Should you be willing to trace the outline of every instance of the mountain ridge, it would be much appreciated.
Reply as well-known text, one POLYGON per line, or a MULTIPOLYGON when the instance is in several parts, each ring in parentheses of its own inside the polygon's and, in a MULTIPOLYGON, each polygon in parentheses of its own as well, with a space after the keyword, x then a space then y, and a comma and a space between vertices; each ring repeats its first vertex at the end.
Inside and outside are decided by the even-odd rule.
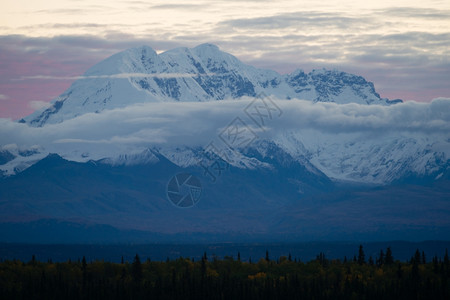
MULTIPOLYGON (((381 123, 387 112, 380 107, 400 108, 404 105, 408 115, 407 104, 391 105, 401 101, 380 98, 372 83, 359 76, 335 70, 313 70, 307 74, 300 69, 285 75, 247 65, 212 44, 203 44, 193 48, 180 47, 158 54, 148 46, 133 48, 115 54, 92 67, 45 110, 36 112, 21 121, 34 128, 42 128, 52 134, 51 126, 78 127, 76 120, 84 118, 83 124, 89 124, 108 113, 116 115, 110 121, 124 125, 115 127, 111 138, 117 141, 129 139, 120 135, 122 127, 131 124, 122 117, 127 110, 138 111, 145 108, 148 114, 139 113, 132 130, 133 139, 138 141, 136 145, 125 144, 122 148, 112 150, 115 142, 104 140, 101 130, 92 138, 84 138, 84 133, 92 129, 85 125, 85 132, 77 132, 73 138, 63 135, 50 141, 47 149, 43 146, 21 147, 13 144, 4 146, 0 153, 0 169, 6 177, 19 173, 52 152, 58 153, 67 159, 81 162, 102 160, 112 165, 140 164, 156 160, 147 149, 159 148, 161 155, 180 167, 197 166, 206 145, 217 137, 228 157, 236 160, 227 162, 236 167, 266 169, 280 162, 273 160, 269 163, 255 158, 256 153, 267 150, 259 149, 249 153, 244 146, 231 150, 223 142, 224 129, 238 125, 245 129, 250 129, 251 140, 257 139, 262 143, 255 143, 256 148, 264 144, 273 142, 296 161, 312 170, 317 169, 333 180, 380 184, 387 184, 408 177, 439 177, 448 173, 448 142, 430 134, 408 132, 409 123, 402 132, 388 129, 369 138, 355 126, 349 134, 340 135, 311 132, 300 127, 268 137, 261 135, 267 128, 252 128, 256 123, 251 114, 257 114, 257 118, 267 118, 272 113, 283 114, 279 107, 283 102, 298 105, 297 111, 307 103, 318 103, 322 105, 312 108, 315 115, 322 109, 329 111, 326 122, 331 121, 337 129, 341 124, 333 118, 333 111, 340 111, 343 118, 367 119, 367 123, 373 122, 373 117, 381 123), (209 112, 204 106, 211 108, 211 104, 218 101, 222 102, 220 109, 234 109, 236 115, 218 125, 204 124, 199 127, 217 127, 205 133, 212 139, 194 147, 183 144, 184 139, 177 144, 172 143, 152 144, 147 138, 146 131, 158 130, 153 119, 165 119, 176 122, 179 114, 167 114, 167 110, 186 110, 185 114, 198 118, 209 112), (363 109, 361 113, 354 113, 362 107, 375 107, 371 110, 363 109), (150 105, 173 105, 162 109, 150 105), (242 109, 232 103, 242 103, 242 109), (197 103, 196 107, 183 104, 197 103), (297 97, 310 100, 298 101, 297 97), (278 106, 271 98, 277 99, 278 106)), ((442 110, 443 106, 437 102, 429 108, 431 112, 442 110)), ((179 125, 188 125, 194 120, 186 117, 179 125)), ((103 122, 101 126, 114 127, 111 123, 103 122)), ((185 131, 186 136, 195 136, 194 132, 185 131)), ((313 123, 317 120, 304 114, 313 123)), ((282 109, 293 109, 292 105, 282 109)), ((170 136, 181 136, 172 132, 170 136)))
POLYGON ((193 48, 180 47, 158 54, 152 48, 145 46, 129 49, 111 56, 92 67, 66 91, 53 101, 49 108, 33 113, 20 121, 39 127, 51 123, 58 123, 88 112, 99 112, 105 109, 123 107, 135 103, 176 101, 199 102, 240 98, 244 96, 254 97, 261 93, 283 99, 296 98, 324 102, 373 104, 388 105, 402 101, 398 99, 392 101, 381 97, 375 90, 373 83, 366 81, 363 77, 335 70, 314 70, 308 73, 298 69, 290 74, 282 75, 272 70, 260 69, 244 64, 234 56, 220 50, 217 46, 210 44, 203 44, 193 48))
POLYGON ((194 48, 177 48, 158 54, 148 46, 130 49, 114 55, 92 67, 46 109, 34 113, 20 122, 0 119, 0 241, 22 241, 33 235, 33 241, 153 241, 181 238, 191 241, 218 239, 226 241, 253 239, 272 240, 362 240, 442 238, 450 233, 449 181, 450 177, 450 100, 439 99, 427 104, 412 102, 391 105, 401 101, 380 98, 373 85, 362 77, 334 70, 313 70, 307 74, 301 70, 285 75, 248 66, 213 45, 205 44, 194 48), (49 239, 45 237, 47 229, 56 235, 49 239))
POLYGON ((241 239, 246 236, 258 239, 293 241, 306 240, 375 240, 408 238, 413 240, 446 236, 450 232, 448 195, 449 191, 448 178, 417 185, 404 183, 385 187, 336 185, 322 175, 318 176, 304 171, 295 173, 296 167, 291 164, 291 170, 281 167, 277 170, 255 170, 232 168, 215 183, 211 183, 198 167, 181 168, 166 160, 144 165, 128 165, 114 166, 100 162, 77 163, 68 161, 53 153, 30 168, 15 176, 0 180, 0 227, 9 232, 0 234, 0 241, 11 239, 13 231, 23 236, 16 236, 14 241, 24 241, 25 230, 34 228, 33 224, 56 219, 58 223, 71 222, 70 228, 51 229, 60 234, 54 237, 54 242, 75 240, 130 242, 138 240, 149 242, 183 235, 190 241, 212 238, 222 238, 226 241, 241 239), (167 179, 179 172, 189 172, 202 180, 202 197, 198 204, 188 210, 176 208, 167 201, 165 194, 167 179), (119 234, 119 230, 129 232, 130 236, 119 234), (96 234, 92 235, 91 229, 96 229, 96 234), (78 228, 74 233, 71 228, 78 228), (106 237, 101 238, 102 231, 106 237))

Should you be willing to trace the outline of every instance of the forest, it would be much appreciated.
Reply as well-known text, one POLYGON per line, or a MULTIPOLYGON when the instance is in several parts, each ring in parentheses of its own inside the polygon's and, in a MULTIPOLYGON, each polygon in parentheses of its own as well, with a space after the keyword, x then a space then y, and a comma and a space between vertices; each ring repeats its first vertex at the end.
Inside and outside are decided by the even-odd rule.
POLYGON ((323 253, 319 253, 316 259, 306 262, 287 256, 272 258, 267 250, 265 257, 255 260, 241 261, 240 252, 235 256, 218 257, 204 253, 201 259, 183 258, 161 261, 141 260, 137 253, 131 263, 123 260, 119 263, 100 261, 86 261, 85 256, 76 261, 54 262, 50 260, 45 262, 37 261, 34 256, 27 262, 16 260, 0 260, 0 299, 200 299, 403 299, 450 299, 450 265, 447 249, 443 257, 435 256, 429 259, 418 249, 408 262, 396 260, 390 248, 380 251, 376 257, 365 257, 363 246, 359 246, 358 256, 339 259, 327 259, 323 253))

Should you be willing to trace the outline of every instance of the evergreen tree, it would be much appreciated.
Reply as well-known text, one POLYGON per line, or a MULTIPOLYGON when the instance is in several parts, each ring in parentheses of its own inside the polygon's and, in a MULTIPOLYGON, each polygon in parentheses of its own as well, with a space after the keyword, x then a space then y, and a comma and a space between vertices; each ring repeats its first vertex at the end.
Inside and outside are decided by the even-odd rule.
POLYGON ((394 263, 394 260, 391 249, 389 246, 386 251, 386 253, 384 261, 386 265, 390 265, 394 263))
POLYGON ((83 289, 86 285, 87 281, 87 264, 85 256, 83 256, 82 261, 82 279, 83 289))
POLYGON ((138 254, 137 253, 132 264, 131 269, 131 274, 135 282, 140 282, 142 279, 142 265, 138 254))
POLYGON ((322 252, 320 252, 319 255, 316 256, 316 260, 320 262, 319 263, 324 267, 327 267, 328 265, 328 261, 324 253, 322 252))
POLYGON ((421 255, 422 264, 426 264, 426 257, 424 251, 422 251, 422 257, 421 255))
POLYGON ((205 276, 206 276, 206 255, 204 255, 201 260, 201 276, 202 284, 203 284, 205 276))
POLYGON ((403 274, 403 272, 401 264, 400 263, 398 264, 397 275, 398 279, 401 279, 403 274))
POLYGON ((416 251, 414 257, 412 259, 414 264, 415 263, 420 264, 421 262, 421 255, 419 249, 416 249, 416 251))
POLYGON ((379 256, 377 260, 377 266, 379 267, 385 263, 385 259, 383 250, 381 248, 379 256))
POLYGON ((365 256, 364 252, 363 247, 361 244, 359 247, 358 261, 358 265, 359 263, 360 265, 365 264, 365 256))
POLYGON ((416 285, 418 283, 419 279, 419 270, 418 266, 420 262, 420 260, 418 261, 415 259, 413 259, 412 266, 411 276, 414 284, 416 285))
POLYGON ((438 257, 435 255, 432 260, 433 264, 433 270, 435 274, 436 272, 436 275, 439 271, 438 257))
POLYGON ((449 260, 448 249, 446 249, 444 257, 444 265, 448 268, 450 264, 449 260))
MULTIPOLYGON (((445 270, 446 276, 450 276, 450 264, 448 252, 448 250, 447 248, 445 253, 443 265, 445 268, 445 270)), ((444 275, 444 272, 443 273, 444 275)))

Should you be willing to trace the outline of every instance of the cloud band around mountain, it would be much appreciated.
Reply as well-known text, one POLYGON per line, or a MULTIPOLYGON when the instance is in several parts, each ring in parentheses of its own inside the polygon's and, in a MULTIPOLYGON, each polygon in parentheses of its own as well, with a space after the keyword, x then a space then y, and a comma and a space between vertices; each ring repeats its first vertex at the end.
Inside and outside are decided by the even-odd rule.
MULTIPOLYGON (((219 101, 203 103, 152 103, 138 104, 119 109, 107 110, 100 113, 88 113, 58 124, 51 124, 40 128, 36 128, 7 119, 0 119, 0 143, 2 147, 14 145, 24 149, 37 145, 49 152, 63 153, 69 151, 89 152, 104 151, 124 152, 134 149, 149 147, 182 146, 205 146, 216 138, 237 118, 261 139, 265 138, 270 139, 286 131, 314 130, 319 134, 360 134, 362 138, 377 138, 384 135, 400 135, 405 134, 435 136, 436 141, 441 140, 446 141, 450 139, 450 99, 440 98, 428 103, 409 102, 390 106, 324 103, 316 103, 300 100, 273 100, 283 114, 266 118, 263 128, 259 127, 245 112, 245 108, 257 102, 254 98, 244 98, 240 100, 219 101)), ((267 116, 267 112, 260 108, 261 115, 267 116)))

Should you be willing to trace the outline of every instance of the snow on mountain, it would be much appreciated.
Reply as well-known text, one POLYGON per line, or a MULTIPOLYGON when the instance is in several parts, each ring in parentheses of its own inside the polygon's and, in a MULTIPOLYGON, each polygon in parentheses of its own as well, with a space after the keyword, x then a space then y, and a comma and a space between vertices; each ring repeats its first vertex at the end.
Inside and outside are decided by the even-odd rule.
MULTIPOLYGON (((244 108, 249 102, 244 97, 256 97, 262 93, 289 103, 303 99, 317 103, 315 108, 314 113, 340 114, 342 118, 383 122, 387 112, 380 106, 367 106, 372 104, 387 105, 403 102, 398 99, 392 101, 379 96, 372 83, 359 76, 335 70, 314 70, 308 74, 300 70, 284 75, 246 65, 233 56, 210 44, 205 44, 192 48, 176 48, 160 54, 145 46, 124 51, 112 56, 92 67, 64 93, 53 101, 51 108, 36 112, 20 121, 31 126, 27 127, 44 136, 53 135, 46 146, 0 145, 0 169, 5 176, 19 173, 51 153, 57 153, 66 159, 81 162, 93 161, 113 165, 157 164, 162 159, 182 168, 199 167, 204 157, 208 141, 220 142, 219 132, 238 115, 245 119, 244 108), (77 124, 111 127, 110 136, 99 142, 102 130, 89 137, 82 136, 87 128, 76 131, 77 124), (157 105, 168 105, 160 102, 176 102, 183 107, 170 107, 184 112, 168 114, 157 105), (199 135, 207 135, 205 144, 193 146, 182 142, 199 135), (240 99, 244 106, 234 107, 230 101, 214 104, 213 100, 225 100, 240 99), (156 144, 151 142, 156 132, 159 138, 162 131, 169 135, 156 144), (56 135, 57 127, 65 124, 63 136, 56 135), (360 115, 355 112, 363 107, 374 107, 374 111, 363 110, 360 115), (333 111, 326 102, 341 104, 333 111), (206 102, 193 107, 191 102, 206 102), (214 124, 219 118, 226 123, 214 124), (104 115, 110 112, 111 121, 104 115), (164 143, 165 138, 170 138, 170 143, 164 143), (210 113, 212 118, 203 118, 210 113), (103 118, 97 123, 93 119, 103 118)), ((450 141, 448 134, 430 134, 407 129, 363 131, 358 132, 358 128, 351 128, 345 132, 330 132, 328 121, 340 128, 339 118, 332 115, 324 119, 325 131, 320 128, 290 128, 269 137, 261 136, 253 143, 233 149, 226 147, 219 150, 229 166, 251 170, 263 169, 270 170, 300 166, 307 173, 339 180, 380 184, 385 184, 411 177, 438 177, 449 171, 450 141)), ((448 103, 440 101, 427 108, 405 106, 405 114, 413 116, 418 112, 432 115, 436 109, 442 112, 448 103)), ((449 116, 440 116, 438 122, 448 122, 449 116)), ((403 113, 399 110, 391 114, 395 116, 403 113)), ((293 124, 299 118, 292 114, 293 124)), ((398 125, 394 117, 392 126, 398 125)), ((308 120, 309 116, 304 113, 303 118, 308 120)), ((431 123, 438 124, 430 118, 431 123)))
POLYGON ((20 148, 14 144, 10 144, 6 145, 0 145, 0 178, 2 174, 7 176, 16 174, 21 172, 47 156, 48 152, 40 146, 35 145, 28 148, 20 148))
POLYGON ((308 74, 300 70, 287 75, 281 75, 274 71, 258 69, 243 63, 233 56, 220 50, 216 45, 204 44, 193 48, 178 48, 167 51, 158 55, 154 50, 146 46, 129 49, 109 57, 91 68, 67 90, 52 102, 52 106, 42 111, 37 111, 20 121, 39 127, 47 124, 58 123, 89 112, 97 113, 107 109, 125 107, 134 103, 180 101, 192 102, 234 99, 246 96, 255 96, 262 93, 284 99, 296 98, 324 102, 374 104, 390 104, 389 100, 380 98, 372 83, 366 81, 363 77, 334 70, 314 70, 308 74))
POLYGON ((431 135, 404 133, 389 133, 372 137, 364 136, 360 133, 334 134, 326 134, 311 130, 299 130, 298 132, 278 137, 276 141, 279 146, 294 157, 299 158, 307 158, 310 163, 323 172, 329 177, 338 180, 379 184, 384 184, 412 177, 435 177, 442 173, 450 172, 450 140, 444 140, 440 135, 431 135))
MULTIPOLYGON (((330 178, 335 180, 376 184, 386 184, 411 177, 418 178, 433 178, 450 171, 450 139, 444 140, 438 135, 431 135, 398 133, 368 138, 359 133, 334 135, 312 130, 295 130, 278 135, 270 140, 264 139, 258 140, 247 147, 235 150, 221 157, 229 158, 229 164, 235 167, 247 169, 270 169, 274 167, 290 168, 294 163, 299 163, 310 173, 319 175, 323 173, 330 178)), ((203 149, 177 148, 162 148, 158 152, 177 165, 184 167, 190 167, 199 165, 203 149)))

